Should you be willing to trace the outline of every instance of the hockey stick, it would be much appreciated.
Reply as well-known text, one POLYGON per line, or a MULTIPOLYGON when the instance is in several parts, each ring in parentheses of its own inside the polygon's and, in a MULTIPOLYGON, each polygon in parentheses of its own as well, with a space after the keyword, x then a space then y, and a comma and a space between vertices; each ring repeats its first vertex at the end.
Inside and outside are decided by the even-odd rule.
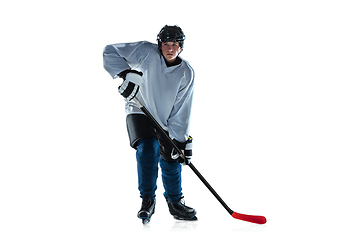
MULTIPOLYGON (((195 167, 192 163, 188 163, 190 164, 188 165, 199 178, 216 198, 228 212, 233 218, 241 220, 258 224, 265 224, 267 220, 264 216, 248 215, 235 212, 228 207, 227 205, 211 186, 195 167)), ((159 133, 168 141, 179 155, 181 157, 185 160, 185 157, 183 153, 165 132, 163 129, 147 109, 140 102, 135 96, 133 99, 140 109, 150 120, 156 128, 159 133)))

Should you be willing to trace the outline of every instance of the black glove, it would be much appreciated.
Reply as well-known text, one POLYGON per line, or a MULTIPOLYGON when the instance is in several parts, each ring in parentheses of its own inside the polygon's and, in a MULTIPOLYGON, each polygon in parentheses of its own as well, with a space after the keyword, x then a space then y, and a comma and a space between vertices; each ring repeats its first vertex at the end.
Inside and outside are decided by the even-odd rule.
POLYGON ((135 97, 139 90, 139 86, 142 81, 143 81, 142 77, 143 73, 135 70, 126 70, 122 72, 117 75, 125 80, 124 81, 118 88, 119 93, 127 100, 125 101, 130 101, 135 97))
MULTIPOLYGON (((159 133, 158 133, 156 129, 154 129, 156 133, 156 137, 159 143, 160 149, 160 154, 161 158, 167 161, 176 161, 184 165, 188 165, 190 162, 192 154, 192 138, 190 135, 187 141, 182 143, 177 141, 178 140, 173 139, 173 141, 180 150, 182 150, 184 157, 185 155, 185 160, 181 157, 177 153, 170 143, 159 133)), ((169 136, 168 132, 165 133, 169 136)))
POLYGON ((192 143, 193 139, 190 135, 185 143, 181 143, 174 139, 175 144, 177 145, 182 152, 185 157, 185 159, 179 156, 175 149, 172 149, 171 156, 171 158, 177 161, 183 165, 187 165, 191 162, 192 152, 192 148, 193 144, 192 143))

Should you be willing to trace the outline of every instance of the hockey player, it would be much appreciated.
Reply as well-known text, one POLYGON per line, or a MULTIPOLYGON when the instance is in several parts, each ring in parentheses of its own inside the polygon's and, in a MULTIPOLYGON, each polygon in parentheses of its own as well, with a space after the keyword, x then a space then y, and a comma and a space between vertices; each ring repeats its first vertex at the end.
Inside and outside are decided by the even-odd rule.
POLYGON ((125 107, 127 116, 126 121, 130 144, 136 151, 138 178, 138 187, 142 201, 142 205, 137 217, 143 219, 143 223, 149 222, 155 211, 155 192, 157 188, 158 167, 160 163, 163 184, 165 191, 164 195, 166 199, 170 213, 175 219, 184 220, 197 220, 196 211, 192 208, 186 206, 183 200, 181 182, 181 174, 182 166, 190 163, 191 151, 185 151, 186 161, 174 155, 172 147, 157 133, 152 124, 132 100, 134 96, 145 106, 180 149, 190 149, 192 140, 189 134, 189 125, 193 94, 194 78, 194 72, 188 62, 178 56, 183 51, 185 36, 181 28, 177 26, 166 26, 162 28, 157 37, 157 45, 144 41, 132 43, 126 43, 107 45, 104 50, 104 67, 113 78, 121 77, 125 80, 118 90, 126 99, 125 107))

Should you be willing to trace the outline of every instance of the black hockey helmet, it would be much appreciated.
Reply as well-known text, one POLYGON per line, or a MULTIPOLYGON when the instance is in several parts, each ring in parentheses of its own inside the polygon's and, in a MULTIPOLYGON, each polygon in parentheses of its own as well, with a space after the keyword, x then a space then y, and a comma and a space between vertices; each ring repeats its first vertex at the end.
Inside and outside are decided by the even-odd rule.
POLYGON ((176 25, 172 26, 165 25, 160 31, 158 35, 157 34, 158 48, 161 53, 161 50, 162 42, 179 42, 180 47, 182 48, 181 51, 183 50, 185 36, 182 30, 179 26, 176 25))

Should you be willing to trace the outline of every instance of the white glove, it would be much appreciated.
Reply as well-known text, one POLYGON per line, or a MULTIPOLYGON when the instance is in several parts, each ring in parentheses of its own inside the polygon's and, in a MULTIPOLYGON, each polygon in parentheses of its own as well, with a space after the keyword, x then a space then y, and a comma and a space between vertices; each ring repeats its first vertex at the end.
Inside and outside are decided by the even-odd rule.
POLYGON ((123 82, 118 88, 118 90, 120 94, 124 97, 126 101, 130 101, 135 97, 139 90, 139 86, 143 83, 142 73, 135 70, 125 70, 118 75, 125 80, 123 82))

